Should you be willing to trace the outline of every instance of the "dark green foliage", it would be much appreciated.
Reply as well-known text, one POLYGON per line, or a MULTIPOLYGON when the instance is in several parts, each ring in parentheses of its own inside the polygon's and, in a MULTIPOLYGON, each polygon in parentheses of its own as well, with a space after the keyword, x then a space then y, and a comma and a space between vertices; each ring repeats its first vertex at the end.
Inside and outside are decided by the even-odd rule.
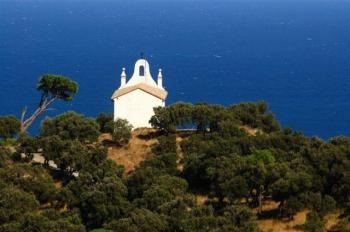
POLYGON ((149 158, 149 159, 145 161, 140 165, 150 167, 155 169, 160 170, 165 173, 169 174, 174 175, 177 173, 177 163, 176 153, 165 153, 165 154, 149 158))
POLYGON ((336 208, 336 202, 332 197, 327 195, 323 196, 322 196, 320 192, 316 193, 311 192, 308 197, 308 203, 309 207, 319 215, 321 216, 325 216, 326 214, 335 210, 336 208))
MULTIPOLYGON (((139 168, 135 171, 131 173, 127 181, 127 184, 129 192, 129 199, 133 200, 137 198, 142 198, 145 191, 153 185, 163 179, 162 177, 166 178, 166 176, 173 175, 177 174, 177 165, 176 144, 174 135, 165 136, 159 137, 159 143, 153 149, 155 156, 141 163, 139 168)), ((182 179, 178 180, 181 182, 182 179)))
POLYGON ((59 138, 61 137, 55 136, 51 136, 42 138, 43 158, 44 156, 46 165, 51 159, 56 164, 60 171, 65 172, 69 175, 73 175, 74 172, 78 172, 90 162, 91 162, 92 156, 90 150, 90 148, 85 146, 77 140, 63 140, 59 138))
POLYGON ((203 231, 211 231, 217 228, 219 228, 219 218, 215 217, 213 208, 210 206, 206 206, 198 208, 194 208, 192 212, 188 215, 188 217, 181 221, 180 222, 180 227, 183 231, 187 232, 194 231, 198 232, 203 231))
POLYGON ((301 199, 297 197, 291 196, 287 199, 285 207, 286 215, 287 216, 291 219, 293 219, 295 214, 300 211, 305 207, 305 205, 302 199, 301 199))
POLYGON ((18 165, 13 165, 0 170, 0 179, 9 185, 13 185, 26 192, 33 193, 36 197, 37 200, 41 203, 46 203, 51 202, 56 191, 52 178, 49 174, 45 172, 43 168, 38 166, 33 167, 28 164, 16 164, 18 165))
POLYGON ((195 126, 199 132, 204 132, 208 131, 234 135, 239 135, 242 133, 238 128, 239 125, 244 125, 256 128, 260 128, 264 131, 269 132, 278 131, 280 130, 280 126, 271 113, 267 112, 267 105, 265 102, 251 103, 243 103, 226 108, 219 105, 210 105, 205 103, 201 103, 193 105, 189 103, 184 103, 180 102, 166 107, 158 107, 153 110, 155 114, 150 120, 151 125, 168 133, 174 133, 177 127, 185 126, 186 127, 191 127, 195 126))
POLYGON ((166 203, 171 201, 178 196, 184 195, 188 187, 187 183, 184 179, 167 175, 163 175, 157 179, 145 190, 140 198, 135 199, 136 205, 145 208, 149 209, 153 211, 157 211, 166 203))
POLYGON ((107 229, 101 228, 96 229, 90 230, 90 232, 110 232, 112 231, 107 229))
POLYGON ((225 119, 227 120, 218 120, 217 131, 220 135, 220 136, 227 137, 243 137, 245 134, 244 130, 240 129, 239 127, 239 123, 235 120, 229 120, 225 119))
POLYGON ((26 192, 15 187, 8 187, 0 189, 0 225, 5 225, 3 224, 19 221, 23 216, 27 212, 33 211, 39 208, 39 204, 35 198, 34 194, 26 192))
POLYGON ((11 149, 0 146, 0 231, 133 231, 176 231, 180 232, 207 231, 259 232, 253 212, 257 209, 259 217, 271 216, 292 219, 297 212, 306 209, 310 210, 306 223, 299 228, 308 231, 323 231, 326 215, 338 208, 342 209, 342 217, 334 231, 349 231, 350 195, 350 139, 343 136, 324 141, 317 138, 309 138, 288 128, 281 130, 273 115, 267 111, 267 104, 263 102, 239 104, 229 107, 202 103, 198 104, 177 103, 167 107, 155 108, 155 116, 151 118, 152 125, 161 130, 153 134, 159 143, 152 147, 152 156, 141 162, 131 173, 124 173, 124 168, 107 159, 107 148, 96 141, 99 132, 112 133, 119 144, 124 145, 131 136, 131 128, 126 121, 119 120, 115 123, 110 115, 100 114, 96 120, 70 112, 45 120, 42 125, 40 137, 32 137, 22 134, 11 149), (278 210, 264 212, 262 205, 266 200, 278 202, 278 210), (16 162, 20 160, 30 161, 33 154, 42 155, 46 161, 42 164, 16 162), (177 127, 197 128, 197 131, 176 131, 177 127), (9 160, 13 151, 18 160, 9 160), (252 135, 248 128, 255 128, 257 133, 252 135), (58 168, 51 167, 52 160, 58 168))
POLYGON ((42 149, 42 154, 45 159, 45 165, 51 160, 56 164, 60 171, 70 176, 84 169, 93 169, 95 165, 99 165, 101 163, 105 160, 107 156, 107 152, 106 148, 97 145, 95 146, 87 146, 77 140, 69 141, 71 140, 63 140, 56 136, 49 136, 41 139, 42 149))
MULTIPOLYGON (((226 108, 218 105, 177 103, 167 107, 155 109, 155 115, 151 120, 152 125, 168 133, 173 133, 178 126, 196 127, 199 133, 188 136, 181 144, 184 165, 181 176, 185 178, 189 184, 189 189, 203 193, 214 199, 219 199, 219 208, 224 206, 227 202, 237 204, 244 198, 249 206, 258 206, 267 197, 272 197, 275 201, 279 201, 279 216, 293 218, 294 214, 306 207, 314 209, 321 217, 334 209, 336 202, 346 202, 350 197, 350 176, 347 172, 350 168, 350 140, 346 137, 340 137, 332 139, 328 142, 324 142, 316 138, 307 138, 300 132, 294 132, 288 128, 281 131, 279 124, 271 113, 267 111, 267 105, 264 101, 256 103, 243 103, 226 108), (249 136, 243 131, 241 125, 259 129, 256 136, 249 136), (319 191, 321 199, 311 195, 319 191), (310 198, 314 197, 313 202, 310 198)), ((157 159, 151 159, 147 164, 155 175, 159 175, 158 170, 166 170, 157 159)), ((157 151, 161 146, 154 149, 155 153, 164 155, 167 148, 176 147, 169 143, 163 150, 157 151)), ((150 182, 155 181, 151 177, 150 182)))
POLYGON ((123 170, 112 161, 108 160, 104 160, 103 162, 91 169, 86 170, 82 170, 77 178, 69 183, 68 187, 75 197, 72 199, 71 206, 78 207, 80 210, 83 221, 89 228, 101 227, 103 224, 123 216, 128 212, 131 206, 130 205, 126 198, 127 194, 127 189, 122 180, 121 179, 122 172, 123 170))
POLYGON ((198 131, 204 132, 205 131, 210 128, 209 127, 210 123, 212 114, 213 112, 211 108, 206 104, 196 104, 193 110, 192 117, 193 124, 194 123, 196 126, 198 131))
POLYGON ((163 216, 153 212, 146 209, 136 209, 131 212, 128 216, 117 221, 113 221, 106 227, 114 231, 127 232, 152 232, 156 231, 158 232, 167 231, 167 222, 163 216))
POLYGON ((229 157, 216 157, 218 158, 208 160, 206 165, 209 165, 205 169, 205 175, 209 178, 203 181, 208 182, 210 189, 210 195, 218 197, 222 202, 224 198, 228 198, 231 201, 238 201, 243 198, 248 196, 248 188, 246 179, 242 177, 239 173, 244 164, 241 158, 237 156, 233 156, 229 157))
POLYGON ((21 221, 20 228, 21 231, 36 232, 38 231, 43 232, 49 231, 52 232, 60 232, 64 231, 75 232, 84 232, 86 231, 84 226, 81 222, 79 215, 75 210, 69 213, 60 213, 54 210, 45 210, 42 214, 36 213, 29 214, 24 217, 21 221))
POLYGON ((223 209, 223 216, 225 220, 229 220, 231 224, 237 226, 239 229, 239 231, 260 231, 257 227, 254 220, 254 216, 252 212, 249 208, 245 206, 235 205, 234 206, 230 205, 223 209))
POLYGON ((255 150, 252 154, 246 157, 247 162, 252 165, 264 164, 265 165, 274 164, 275 162, 275 158, 271 151, 269 150, 255 150))
POLYGON ((37 86, 37 90, 41 93, 41 97, 38 108, 35 110, 29 118, 25 119, 25 115, 28 109, 25 107, 22 112, 21 127, 21 132, 24 133, 41 114, 46 111, 51 104, 57 100, 71 101, 76 94, 78 90, 78 83, 64 76, 51 74, 48 74, 41 76, 37 86))
POLYGON ((254 222, 254 218, 249 208, 242 206, 229 206, 222 210, 216 213, 213 207, 209 205, 200 207, 192 206, 192 210, 189 211, 182 207, 190 207, 184 202, 177 202, 177 204, 172 207, 166 215, 170 215, 170 231, 182 231, 186 232, 199 231, 244 231, 248 232, 251 231, 256 232, 260 231, 254 222))
POLYGON ((192 123, 193 105, 188 103, 179 102, 165 108, 164 107, 160 107, 154 108, 155 115, 150 119, 150 122, 153 127, 158 128, 163 130, 167 133, 171 133, 175 132, 176 128, 176 126, 181 125, 185 125, 190 124, 192 123))
POLYGON ((0 116, 0 140, 5 140, 11 138, 13 138, 20 130, 21 125, 19 120, 14 116, 10 115, 11 116, 0 116))
MULTIPOLYGON (((271 185, 271 189, 272 199, 281 203, 279 205, 281 213, 283 213, 283 210, 286 210, 286 216, 293 218, 296 212, 300 211, 304 207, 304 203, 305 199, 303 199, 304 195, 310 190, 312 183, 312 177, 304 172, 298 172, 296 173, 292 172, 287 172, 286 174, 281 176, 278 180, 271 185)), ((279 215, 283 217, 283 214, 279 215)))
POLYGON ((333 229, 333 231, 338 232, 350 232, 350 225, 349 216, 346 217, 341 219, 333 229))
POLYGON ((112 135, 113 141, 120 145, 124 145, 127 144, 131 137, 131 135, 132 125, 128 123, 128 121, 124 119, 117 119, 117 120, 113 122, 113 131, 112 135))
POLYGON ((113 133, 113 114, 107 114, 101 113, 97 116, 96 121, 99 125, 100 131, 102 133, 113 133))
POLYGON ((170 135, 166 136, 160 136, 158 139, 159 143, 158 145, 153 147, 152 150, 154 154, 159 155, 165 154, 168 153, 176 153, 176 136, 174 135, 170 135))
POLYGON ((55 159, 54 160, 55 164, 57 165, 60 170, 65 171, 69 174, 71 175, 75 172, 77 172, 81 170, 90 160, 90 156, 88 148, 86 147, 81 143, 78 141, 74 140, 72 141, 65 141, 63 142, 64 144, 60 153, 60 156, 55 159))
POLYGON ((155 128, 160 129, 166 132, 167 133, 174 133, 176 130, 176 123, 172 121, 171 116, 169 110, 166 109, 168 108, 160 107, 156 107, 158 108, 154 108, 154 111, 155 115, 151 117, 150 121, 149 121, 151 125, 155 128))
POLYGON ((52 135, 54 136, 47 136, 40 139, 40 143, 42 150, 42 154, 45 160, 45 164, 48 165, 48 162, 51 160, 58 160, 63 154, 63 152, 66 148, 66 142, 63 140, 57 135, 52 135))
POLYGON ((70 101, 77 92, 78 90, 78 86, 77 82, 73 81, 66 77, 60 75, 48 74, 44 74, 40 79, 37 88, 43 95, 42 99, 43 101, 43 98, 57 98, 61 99, 65 101, 70 101))
POLYGON ((324 224, 323 220, 322 219, 316 212, 312 211, 307 214, 306 222, 302 227, 303 230, 309 232, 323 232, 324 224))
POLYGON ((22 133, 18 139, 19 147, 18 145, 17 152, 18 156, 21 160, 23 158, 22 155, 24 155, 24 161, 31 161, 34 155, 38 150, 39 146, 39 142, 38 138, 34 137, 30 137, 28 134, 24 133, 22 133))
POLYGON ((64 140, 79 140, 83 142, 88 141, 95 141, 99 135, 99 126, 93 118, 88 118, 74 112, 66 112, 54 118, 47 118, 43 121, 41 126, 40 135, 43 137, 49 136, 53 136, 57 135, 64 140))
POLYGON ((10 158, 11 152, 8 148, 1 146, 0 147, 0 168, 2 168, 6 166, 6 161, 10 158))
POLYGON ((265 131, 267 132, 271 132, 280 130, 280 127, 278 123, 272 114, 267 112, 268 107, 266 102, 258 102, 256 103, 243 103, 236 105, 230 107, 229 110, 233 114, 235 118, 245 125, 248 125, 254 128, 261 128, 265 131))

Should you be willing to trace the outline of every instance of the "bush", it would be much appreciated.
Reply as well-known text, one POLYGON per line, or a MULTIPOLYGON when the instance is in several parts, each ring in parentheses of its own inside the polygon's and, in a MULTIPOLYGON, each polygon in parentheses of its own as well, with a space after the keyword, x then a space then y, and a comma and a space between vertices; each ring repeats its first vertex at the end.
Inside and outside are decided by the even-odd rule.
POLYGON ((0 225, 12 221, 18 221, 26 212, 30 212, 39 208, 39 204, 35 198, 34 194, 25 192, 15 187, 7 187, 9 188, 4 188, 0 190, 0 225))
POLYGON ((19 120, 14 116, 10 115, 12 116, 1 116, 0 119, 0 139, 2 139, 6 140, 6 139, 14 137, 20 130, 21 124, 19 120))
POLYGON ((34 166, 34 167, 29 164, 14 164, 10 165, 3 169, 0 169, 0 179, 9 184, 17 187, 26 192, 32 193, 36 196, 36 200, 37 200, 41 203, 45 203, 50 202, 55 194, 56 190, 52 177, 40 166, 34 166))
POLYGON ((309 232, 321 232, 323 231, 324 223, 322 219, 315 211, 312 211, 307 214, 307 216, 306 221, 304 225, 302 225, 303 230, 309 232))
POLYGON ((113 115, 111 114, 107 114, 101 113, 97 116, 96 121, 99 125, 101 134, 102 133, 113 133, 113 115))
POLYGON ((158 214, 153 212, 146 209, 135 209, 135 210, 131 212, 127 218, 119 219, 121 220, 111 222, 107 227, 108 228, 113 230, 114 231, 135 232, 139 231, 148 232, 152 232, 156 231, 160 232, 163 231, 167 231, 168 226, 166 221, 164 217, 158 214))
POLYGON ((11 151, 7 148, 0 146, 0 168, 5 167, 6 163, 6 161, 9 157, 10 159, 11 153, 11 151))
POLYGON ((26 133, 22 133, 19 138, 18 141, 19 145, 17 148, 17 153, 21 154, 21 160, 22 158, 22 154, 25 156, 23 160, 27 162, 31 161, 33 159, 34 153, 36 153, 39 147, 39 142, 37 138, 35 137, 31 137, 27 134, 26 133))
POLYGON ((117 119, 113 124, 113 132, 112 137, 114 142, 115 142, 119 145, 124 145, 128 143, 132 135, 131 136, 132 125, 128 123, 128 121, 124 119, 117 119))

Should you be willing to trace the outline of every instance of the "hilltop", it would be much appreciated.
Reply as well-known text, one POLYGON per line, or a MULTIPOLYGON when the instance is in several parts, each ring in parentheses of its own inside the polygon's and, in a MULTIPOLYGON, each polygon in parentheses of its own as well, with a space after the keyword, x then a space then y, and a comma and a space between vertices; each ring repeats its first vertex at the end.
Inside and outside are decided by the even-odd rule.
MULTIPOLYGON (((153 129, 137 129, 132 132, 132 135, 127 145, 121 147, 116 145, 112 144, 108 147, 108 158, 114 161, 125 168, 125 175, 136 169, 140 163, 153 155, 152 150, 152 146, 158 144, 157 138, 150 138, 146 136, 156 131, 153 129)), ((112 136, 109 134, 102 134, 99 139, 101 141, 108 141, 112 140, 112 136)))
POLYGON ((46 118, 41 124, 40 134, 36 136, 16 133, 16 119, 12 117, 0 117, 0 122, 12 122, 13 127, 8 123, 0 123, 2 143, 0 147, 0 231, 41 231, 90 231, 96 229, 104 231, 181 231, 185 232, 200 231, 268 231, 272 228, 276 231, 346 231, 350 228, 349 215, 349 202, 350 138, 341 136, 325 141, 315 137, 310 138, 288 128, 282 128, 264 102, 241 103, 226 107, 220 105, 180 103, 154 109, 155 115, 150 119, 153 129, 137 129, 133 131, 127 120, 113 121, 111 115, 100 114, 96 119, 72 112, 67 112, 52 118, 46 118), (34 155, 40 155, 44 160, 40 163, 32 162, 34 155))
MULTIPOLYGON (((125 175, 129 174, 138 167, 140 163, 150 158, 155 155, 152 151, 152 147, 159 143, 156 135, 157 131, 154 129, 140 128, 132 132, 132 136, 129 142, 126 146, 121 147, 113 145, 110 145, 108 149, 108 158, 125 167, 125 175)), ((268 231, 270 230, 282 232, 296 232, 300 231, 299 227, 305 223, 307 215, 310 211, 309 209, 305 209, 297 213, 292 220, 285 220, 278 218, 274 212, 278 211, 278 202, 268 200, 262 204, 262 209, 265 213, 266 216, 258 219, 256 224, 264 231, 268 231)), ((195 132, 195 130, 180 130, 176 132, 177 160, 177 168, 179 171, 183 171, 183 155, 180 144, 185 139, 195 132)), ((325 216, 325 229, 328 231, 335 227, 339 221, 340 214, 338 209, 337 211, 330 213, 325 216)), ((196 202, 198 206, 202 206, 206 204, 209 199, 207 195, 195 194, 196 202)), ((250 136, 256 136, 258 132, 258 129, 247 126, 240 127, 250 136)), ((98 140, 105 141, 111 140, 111 135, 107 134, 102 134, 98 140)), ((259 218, 258 208, 253 208, 253 212, 259 218)))

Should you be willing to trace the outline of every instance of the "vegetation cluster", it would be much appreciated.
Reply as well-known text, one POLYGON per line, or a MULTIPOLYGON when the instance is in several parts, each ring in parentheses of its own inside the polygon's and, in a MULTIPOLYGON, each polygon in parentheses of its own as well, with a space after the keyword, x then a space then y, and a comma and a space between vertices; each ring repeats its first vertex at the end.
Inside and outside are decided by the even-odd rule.
MULTIPOLYGON (((282 219, 292 219, 296 213, 306 208, 310 210, 305 223, 299 229, 306 231, 324 231, 324 216, 335 210, 341 210, 339 222, 332 230, 341 232, 350 231, 350 138, 341 136, 325 141, 315 137, 309 138, 288 128, 282 128, 264 102, 238 104, 227 107, 217 105, 184 103, 180 102, 164 108, 154 108, 155 115, 149 120, 157 130, 144 136, 158 139, 159 143, 153 147, 154 156, 145 160, 132 172, 124 174, 124 168, 108 158, 107 146, 126 146, 131 136, 131 127, 126 120, 113 121, 111 115, 101 114, 95 119, 72 112, 67 112, 52 118, 46 118, 41 122, 40 133, 36 136, 27 135, 21 126, 21 121, 12 116, 0 116, 0 231, 58 231, 117 231, 130 232, 177 231, 181 232, 204 231, 261 231, 257 225, 257 219, 267 216, 262 207, 264 201, 274 201, 280 203, 275 215, 282 219), (111 133, 113 140, 109 143, 100 142, 98 138, 103 133, 111 133), (256 129, 254 136, 247 132, 247 128, 256 129), (198 196, 203 196, 206 202, 198 203, 198 196), (44 162, 38 162, 36 157, 41 157, 44 162), (258 214, 253 213, 253 209, 258 209, 258 214), (176 130, 183 127, 190 130, 176 130)), ((65 93, 50 89, 51 93, 65 93)))

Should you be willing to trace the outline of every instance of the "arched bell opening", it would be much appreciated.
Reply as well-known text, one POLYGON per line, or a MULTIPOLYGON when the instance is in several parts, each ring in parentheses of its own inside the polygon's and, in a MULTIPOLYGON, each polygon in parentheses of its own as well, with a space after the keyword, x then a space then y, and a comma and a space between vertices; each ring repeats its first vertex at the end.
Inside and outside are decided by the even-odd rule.
POLYGON ((144 76, 145 74, 145 68, 142 64, 139 68, 139 76, 144 76))

